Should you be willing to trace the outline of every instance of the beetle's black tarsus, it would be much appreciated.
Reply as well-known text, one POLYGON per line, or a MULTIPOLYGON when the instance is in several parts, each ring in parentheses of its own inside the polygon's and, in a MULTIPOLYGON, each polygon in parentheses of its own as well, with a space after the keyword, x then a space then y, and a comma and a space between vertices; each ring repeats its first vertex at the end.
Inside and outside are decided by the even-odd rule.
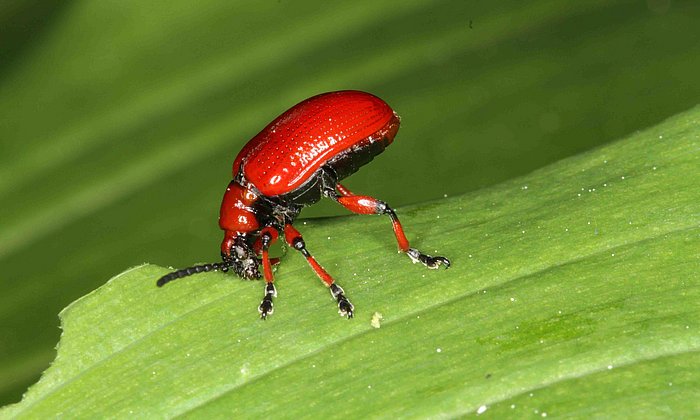
POLYGON ((450 267, 451 263, 447 258, 440 256, 431 256, 423 253, 414 248, 410 248, 405 252, 414 263, 420 262, 428 268, 431 269, 438 269, 442 265, 444 265, 446 269, 450 267))
POLYGON ((170 282, 177 279, 189 276, 195 274, 204 272, 215 271, 219 270, 224 272, 228 270, 229 265, 225 263, 209 263, 207 264, 199 265, 186 268, 175 271, 167 274, 161 277, 156 283, 159 288, 170 282))
POLYGON ((275 287, 273 283, 266 283, 265 288, 265 294, 263 300, 259 306, 258 311, 262 320, 266 320, 267 316, 273 314, 274 310, 273 303, 273 297, 277 297, 277 292, 275 287))
POLYGON ((337 302, 339 315, 347 317, 348 319, 353 318, 354 314, 354 306, 347 298, 344 294, 344 290, 337 284, 334 283, 330 285, 330 292, 333 297, 337 302))

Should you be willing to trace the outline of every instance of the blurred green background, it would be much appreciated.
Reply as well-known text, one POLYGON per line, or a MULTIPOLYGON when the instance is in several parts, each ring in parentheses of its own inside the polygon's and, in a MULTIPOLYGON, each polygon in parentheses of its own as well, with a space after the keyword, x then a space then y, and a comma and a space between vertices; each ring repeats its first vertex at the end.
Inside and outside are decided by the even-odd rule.
MULTIPOLYGON (((502 181, 641 129, 697 104, 700 91, 700 1, 607 1, 394 1, 378 0, 334 2, 280 0, 247 2, 215 0, 157 2, 137 1, 10 1, 0 4, 0 290, 0 404, 14 402, 51 362, 60 333, 57 314, 65 306, 130 266, 146 262, 176 266, 217 259, 220 234, 217 224, 219 202, 230 177, 231 162, 242 145, 277 115, 300 100, 321 92, 342 89, 363 89, 384 98, 402 117, 402 127, 392 148, 345 183, 354 190, 379 197, 396 206, 462 193, 502 181)), ((304 211, 303 216, 327 216, 345 213, 327 203, 304 211)))

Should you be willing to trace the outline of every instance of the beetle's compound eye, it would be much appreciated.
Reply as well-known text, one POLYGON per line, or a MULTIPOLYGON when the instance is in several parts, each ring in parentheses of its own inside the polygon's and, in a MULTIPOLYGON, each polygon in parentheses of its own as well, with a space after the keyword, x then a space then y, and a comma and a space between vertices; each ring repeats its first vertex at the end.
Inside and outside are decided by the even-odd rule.
POLYGON ((236 274, 241 277, 247 279, 256 279, 261 277, 258 267, 259 267, 259 263, 254 252, 243 237, 240 237, 235 240, 234 244, 231 248, 229 264, 236 274))
POLYGON ((235 244, 232 250, 232 253, 236 259, 245 259, 247 255, 246 249, 241 246, 235 244))

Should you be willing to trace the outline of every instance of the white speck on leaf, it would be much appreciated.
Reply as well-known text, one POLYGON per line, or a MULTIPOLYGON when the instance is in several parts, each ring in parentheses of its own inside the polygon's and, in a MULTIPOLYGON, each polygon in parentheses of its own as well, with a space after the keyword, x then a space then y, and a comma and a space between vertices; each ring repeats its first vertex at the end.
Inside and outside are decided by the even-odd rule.
POLYGON ((476 410, 477 415, 484 413, 488 408, 486 405, 482 405, 476 410))
POLYGON ((381 322, 383 319, 383 315, 379 312, 374 312, 374 313, 371 320, 371 325, 373 328, 377 328, 377 329, 381 327, 381 322))

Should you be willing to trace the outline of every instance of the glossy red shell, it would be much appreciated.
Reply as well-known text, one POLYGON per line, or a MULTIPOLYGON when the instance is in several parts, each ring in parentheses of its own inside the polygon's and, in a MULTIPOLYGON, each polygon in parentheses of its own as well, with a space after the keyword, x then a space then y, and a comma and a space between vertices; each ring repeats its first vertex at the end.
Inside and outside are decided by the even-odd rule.
POLYGON ((219 221, 220 228, 224 230, 236 232, 249 232, 259 229, 259 224, 253 206, 257 197, 252 191, 232 181, 228 186, 221 205, 219 221))
POLYGON ((306 181, 327 161, 359 144, 384 138, 391 142, 399 128, 399 118, 384 101, 370 94, 357 91, 340 91, 321 94, 308 99, 296 105, 278 117, 247 143, 235 159, 233 166, 234 179, 241 170, 245 181, 254 185, 261 194, 268 196, 276 196, 290 192, 302 185, 306 181))

